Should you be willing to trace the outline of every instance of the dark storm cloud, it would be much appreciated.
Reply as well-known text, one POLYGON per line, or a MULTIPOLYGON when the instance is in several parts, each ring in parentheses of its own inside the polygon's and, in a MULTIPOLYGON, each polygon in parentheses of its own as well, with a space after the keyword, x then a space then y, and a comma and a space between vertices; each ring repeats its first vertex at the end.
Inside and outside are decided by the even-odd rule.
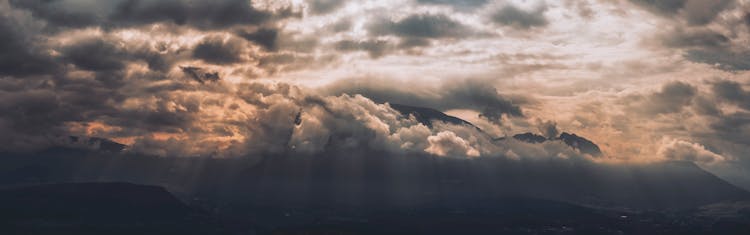
POLYGON ((378 58, 384 55, 389 49, 389 45, 388 41, 384 40, 371 40, 359 41, 347 40, 343 40, 335 43, 335 48, 340 51, 366 51, 371 58, 378 58))
POLYGON ((243 47, 240 42, 232 39, 226 39, 216 36, 210 36, 203 39, 193 50, 193 57, 200 59, 208 63, 217 64, 232 64, 242 61, 242 57, 243 47))
POLYGON ((57 81, 54 87, 45 83, 39 84, 33 80, 14 83, 12 79, 1 79, 0 86, 0 98, 0 132, 4 133, 0 140, 3 145, 0 149, 7 151, 16 151, 37 150, 46 148, 55 137, 70 135, 65 125, 69 122, 89 121, 102 116, 115 116, 119 113, 111 106, 116 102, 117 92, 105 87, 98 83, 85 80, 62 79, 57 81))
POLYGON ((721 68, 727 70, 750 70, 750 52, 747 51, 743 52, 735 52, 724 48, 719 49, 701 49, 689 50, 685 55, 686 58, 692 61, 713 65, 717 65, 721 68))
POLYGON ((343 93, 350 94, 361 94, 377 102, 386 102, 446 110, 455 109, 471 109, 479 112, 481 116, 493 122, 499 123, 503 115, 519 117, 523 115, 520 105, 527 100, 516 97, 512 100, 498 93, 496 89, 481 82, 468 80, 464 81, 448 82, 434 89, 422 87, 417 84, 406 84, 390 81, 365 81, 343 80, 326 88, 325 91, 334 95, 343 93))
POLYGON ((692 31, 679 30, 666 35, 664 38, 664 42, 666 46, 677 48, 684 48, 693 47, 702 48, 706 47, 713 48, 718 48, 726 46, 729 43, 730 39, 723 34, 705 29, 707 30, 690 30, 692 31))
POLYGON ((409 38, 430 38, 434 39, 445 38, 459 38, 471 36, 474 32, 471 28, 456 21, 445 15, 427 14, 415 14, 407 17, 398 21, 393 21, 385 19, 379 19, 369 25, 368 30, 370 34, 377 35, 394 35, 409 38))
POLYGON ((84 40, 63 49, 64 59, 81 69, 95 71, 111 71, 123 69, 125 65, 124 62, 125 52, 117 44, 101 39, 94 38, 84 40))
POLYGON ((252 32, 238 32, 239 36, 247 40, 259 45, 265 49, 269 51, 273 51, 277 49, 277 42, 279 35, 278 29, 266 28, 262 28, 252 32))
POLYGON ((631 112, 647 115, 652 115, 676 113, 691 105, 698 92, 697 88, 690 84, 679 81, 674 81, 663 85, 660 91, 641 96, 641 95, 627 97, 625 101, 630 107, 631 112))
POLYGON ((455 8, 458 9, 464 10, 465 9, 471 9, 483 6, 484 5, 489 1, 487 0, 417 0, 418 3, 426 4, 439 5, 447 5, 455 8))
POLYGON ((547 10, 546 6, 542 6, 535 10, 531 11, 527 11, 519 8, 513 5, 506 5, 491 16, 491 20, 496 23, 507 26, 510 26, 522 29, 528 29, 536 27, 541 27, 545 26, 549 23, 544 14, 547 10))
POLYGON ((169 56, 160 52, 149 43, 129 43, 115 38, 103 37, 89 37, 74 41, 73 44, 65 46, 60 49, 62 61, 68 63, 75 65, 78 69, 100 72, 116 72, 124 69, 127 62, 134 61, 142 61, 146 63, 151 70, 163 72, 169 70, 172 65, 169 56))
POLYGON ((686 0, 629 0, 638 5, 645 7, 650 10, 660 13, 667 14, 676 14, 685 4, 686 0))
POLYGON ((681 111, 685 106, 689 105, 693 98, 697 93, 697 88, 684 82, 677 81, 675 82, 667 83, 662 87, 661 91, 653 94, 647 98, 648 100, 646 104, 645 111, 656 114, 665 113, 672 113, 681 111))
POLYGON ((704 25, 713 21, 720 12, 726 9, 734 3, 734 0, 714 0, 710 1, 700 0, 630 0, 630 1, 651 11, 658 14, 671 17, 680 16, 684 18, 690 25, 704 25))
POLYGON ((342 0, 307 0, 308 5, 310 8, 310 12, 314 14, 327 14, 339 9, 340 8, 344 6, 347 2, 348 1, 342 0))
POLYGON ((750 69, 750 62, 747 61, 750 59, 750 52, 746 50, 741 50, 739 45, 734 45, 733 39, 726 35, 707 28, 690 28, 688 29, 678 29, 667 33, 660 36, 661 43, 669 48, 684 49, 685 51, 684 57, 690 61, 712 65, 717 65, 719 68, 727 70, 745 70, 750 69))
POLYGON ((111 17, 114 22, 129 22, 140 24, 169 21, 179 25, 187 24, 201 28, 221 28, 243 24, 258 24, 270 18, 269 13, 260 11, 252 7, 250 1, 242 0, 196 1, 182 1, 178 0, 162 1, 128 0, 119 4, 111 17))
POLYGON ((34 36, 26 32, 28 29, 21 27, 25 24, 14 18, 8 17, 4 14, 0 14, 0 75, 23 76, 37 74, 43 74, 55 71, 57 69, 57 65, 43 47, 35 45, 34 36))
POLYGON ((433 43, 429 40, 420 38, 407 38, 403 39, 399 42, 398 47, 402 49, 406 49, 431 46, 430 45, 433 43))
POLYGON ((750 91, 745 90, 740 83, 733 81, 723 80, 725 81, 720 81, 713 84, 712 89, 714 95, 722 100, 727 101, 736 105, 746 110, 750 111, 750 91))
POLYGON ((18 0, 10 0, 11 5, 17 8, 29 10, 35 17, 46 20, 51 25, 61 27, 84 27, 97 25, 108 27, 124 27, 163 22, 168 22, 180 25, 187 25, 203 29, 224 28, 239 25, 248 25, 259 24, 272 18, 273 13, 261 11, 254 8, 248 0, 221 0, 217 1, 199 0, 188 1, 184 0, 167 0, 163 1, 149 0, 128 0, 93 2, 87 4, 70 0, 59 0, 55 1, 41 0, 22 1, 18 0))
POLYGON ((674 21, 670 21, 672 30, 666 31, 657 37, 663 46, 676 49, 683 49, 685 58, 690 61, 712 65, 725 70, 745 70, 750 69, 750 64, 746 62, 750 54, 741 43, 743 36, 741 30, 744 19, 729 19, 715 20, 716 16, 726 10, 730 10, 735 3, 730 0, 709 1, 691 0, 652 1, 638 0, 630 0, 634 3, 660 15, 675 19, 674 21))
MULTIPOLYGON (((750 154, 747 147, 750 146, 750 114, 746 108, 745 110, 735 112, 718 110, 718 112, 704 114, 703 119, 707 125, 708 129, 690 134, 706 143, 707 147, 720 150, 730 156, 734 156, 746 167, 750 167, 750 158, 746 157, 750 154)), ((719 105, 726 102, 735 103, 738 101, 721 101, 720 97, 718 102, 712 104, 719 105)))
POLYGON ((32 12, 33 16, 46 20, 51 25, 61 27, 84 27, 94 25, 100 19, 95 12, 85 12, 85 9, 70 9, 65 7, 66 1, 42 0, 9 0, 10 4, 15 7, 28 10, 32 12))

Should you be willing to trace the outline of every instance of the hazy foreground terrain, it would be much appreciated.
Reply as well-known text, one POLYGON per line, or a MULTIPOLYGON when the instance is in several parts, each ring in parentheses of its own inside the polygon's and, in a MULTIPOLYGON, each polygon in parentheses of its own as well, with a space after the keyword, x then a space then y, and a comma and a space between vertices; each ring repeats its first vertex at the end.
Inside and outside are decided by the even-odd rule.
MULTIPOLYGON (((98 149, 52 148, 39 153, 24 155, 4 154, 0 159, 0 183, 3 189, 0 198, 4 230, 11 233, 58 234, 138 233, 311 234, 663 234, 743 234, 750 229, 750 193, 726 182, 690 162, 668 162, 644 164, 611 164, 555 159, 516 160, 500 158, 453 159, 425 155, 395 156, 374 152, 352 152, 344 154, 338 151, 306 157, 280 155, 226 159, 150 157, 120 153, 123 146, 103 139, 96 139, 98 149)), ((522 134, 505 141, 529 141, 531 145, 553 140, 531 134, 522 134)), ((446 116, 433 117, 421 112, 426 121, 463 121, 446 116)))

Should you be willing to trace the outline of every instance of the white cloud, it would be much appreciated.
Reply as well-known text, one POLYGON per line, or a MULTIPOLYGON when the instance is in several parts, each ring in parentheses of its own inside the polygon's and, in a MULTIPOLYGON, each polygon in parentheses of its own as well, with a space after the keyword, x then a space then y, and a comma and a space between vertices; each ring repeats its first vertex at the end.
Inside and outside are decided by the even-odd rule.
POLYGON ((683 140, 664 138, 661 143, 661 145, 658 150, 658 156, 667 160, 675 160, 690 161, 698 163, 713 164, 723 162, 727 160, 725 157, 708 150, 703 145, 683 140))
POLYGON ((476 157, 480 156, 479 151, 470 145, 467 141, 462 138, 458 136, 453 132, 447 131, 443 131, 435 135, 428 137, 429 147, 425 149, 425 153, 426 152, 440 156, 459 157, 476 157))

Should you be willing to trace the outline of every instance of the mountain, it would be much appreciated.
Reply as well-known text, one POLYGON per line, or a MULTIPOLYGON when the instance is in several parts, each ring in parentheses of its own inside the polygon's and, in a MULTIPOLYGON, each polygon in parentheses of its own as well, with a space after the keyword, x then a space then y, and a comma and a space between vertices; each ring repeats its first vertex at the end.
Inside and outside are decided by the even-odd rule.
POLYGON ((750 199, 750 193, 738 188, 707 172, 691 162, 667 162, 644 164, 610 164, 560 159, 536 160, 532 158, 516 160, 503 158, 456 159, 435 157, 425 154, 415 154, 408 156, 395 156, 384 153, 366 151, 362 152, 331 152, 303 158, 282 155, 266 156, 260 158, 216 159, 194 158, 168 158, 137 156, 113 156, 105 154, 57 155, 42 156, 38 155, 0 156, 0 185, 13 185, 81 181, 126 181, 141 184, 161 185, 168 188, 174 188, 187 198, 199 198, 228 205, 233 203, 282 207, 333 206, 376 208, 403 207, 489 207, 495 205, 493 198, 507 196, 533 197, 612 208, 653 209, 684 209, 720 202, 750 199))
MULTIPOLYGON (((451 124, 475 126, 469 122, 459 118, 449 115, 437 110, 429 108, 404 105, 391 103, 390 106, 394 109, 398 111, 403 115, 412 115, 421 123, 431 128, 434 121, 439 121, 451 124)), ((600 148, 591 141, 575 134, 571 134, 564 132, 558 137, 550 139, 543 136, 528 132, 528 133, 517 134, 512 137, 518 140, 531 143, 540 143, 551 140, 561 140, 567 145, 584 153, 594 156, 599 156, 602 154, 600 148)), ((496 139, 499 140, 505 139, 504 137, 496 139)))
MULTIPOLYGON (((546 137, 532 133, 528 132, 527 133, 517 134, 513 136, 514 139, 530 143, 542 143, 549 140, 546 137)), ((501 137, 501 138, 497 139, 500 140, 505 139, 501 137)))
POLYGON ((434 121, 440 121, 451 124, 464 125, 475 126, 469 122, 459 118, 452 116, 446 114, 440 111, 434 109, 422 107, 411 106, 399 104, 395 104, 391 103, 390 106, 397 111, 406 116, 413 115, 416 119, 418 121, 428 127, 432 127, 434 121))
POLYGON ((108 139, 96 137, 87 137, 69 136, 71 143, 75 145, 83 145, 96 150, 110 152, 120 152, 128 146, 108 139))
POLYGON ((575 134, 571 134, 563 132, 558 138, 568 145, 578 150, 582 153, 589 154, 593 156, 600 156, 602 153, 599 147, 591 141, 585 138, 578 136, 575 134))
MULTIPOLYGON (((582 153, 589 154, 593 156, 600 156, 602 153, 598 145, 587 139, 578 135, 564 132, 558 137, 554 138, 549 138, 536 134, 530 132, 526 132, 528 133, 517 134, 513 136, 514 139, 525 142, 532 143, 542 143, 548 141, 554 141, 558 140, 573 148, 578 150, 582 153)), ((502 140, 506 138, 502 137, 495 140, 502 140)))
POLYGON ((4 234, 138 234, 171 234, 178 233, 199 234, 211 231, 210 220, 201 219, 204 214, 189 207, 180 201, 162 187, 139 185, 127 183, 59 183, 0 189, 0 226, 4 234))

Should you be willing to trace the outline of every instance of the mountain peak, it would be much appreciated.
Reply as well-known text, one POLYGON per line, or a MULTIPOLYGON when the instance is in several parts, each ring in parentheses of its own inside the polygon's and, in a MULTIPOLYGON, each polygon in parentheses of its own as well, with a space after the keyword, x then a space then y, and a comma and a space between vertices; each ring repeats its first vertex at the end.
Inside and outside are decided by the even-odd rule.
MULTIPOLYGON (((600 156, 602 153, 599 147, 591 141, 575 134, 564 132, 557 137, 550 138, 530 132, 518 134, 513 136, 514 139, 530 143, 541 143, 552 140, 559 140, 582 153, 589 154, 593 156, 600 156)), ((406 116, 412 115, 421 123, 431 128, 433 125, 433 121, 441 121, 447 123, 458 125, 468 125, 473 127, 477 127, 465 120, 452 116, 446 114, 438 110, 429 108, 390 103, 389 105, 395 110, 406 116)), ((502 137, 495 140, 501 140, 506 138, 502 137)))
POLYGON ((469 122, 459 118, 452 116, 446 114, 440 111, 434 109, 422 107, 411 106, 399 104, 390 103, 390 107, 399 112, 403 115, 407 116, 412 115, 421 123, 429 127, 432 127, 434 121, 441 121, 447 123, 459 125, 464 125, 475 126, 469 122))
POLYGON ((579 136, 575 134, 571 134, 564 132, 557 138, 568 145, 578 150, 583 153, 589 154, 593 156, 600 156, 602 153, 599 147, 591 141, 585 138, 579 136))
POLYGON ((525 142, 534 143, 540 143, 544 142, 548 140, 546 137, 529 132, 525 133, 519 134, 517 134, 512 137, 515 139, 520 140, 525 142))
POLYGON ((82 145, 89 148, 101 151, 110 152, 120 152, 124 150, 127 146, 123 144, 105 138, 95 137, 89 137, 69 136, 70 143, 74 145, 82 145))
MULTIPOLYGON (((529 143, 533 143, 535 144, 553 140, 559 140, 582 153, 589 154, 593 156, 598 156, 602 155, 600 148, 596 144, 589 140, 585 138, 572 133, 563 132, 560 136, 553 138, 549 138, 530 132, 525 133, 513 135, 513 138, 517 140, 529 143)), ((505 137, 501 137, 496 140, 501 140, 505 139, 505 137)))

